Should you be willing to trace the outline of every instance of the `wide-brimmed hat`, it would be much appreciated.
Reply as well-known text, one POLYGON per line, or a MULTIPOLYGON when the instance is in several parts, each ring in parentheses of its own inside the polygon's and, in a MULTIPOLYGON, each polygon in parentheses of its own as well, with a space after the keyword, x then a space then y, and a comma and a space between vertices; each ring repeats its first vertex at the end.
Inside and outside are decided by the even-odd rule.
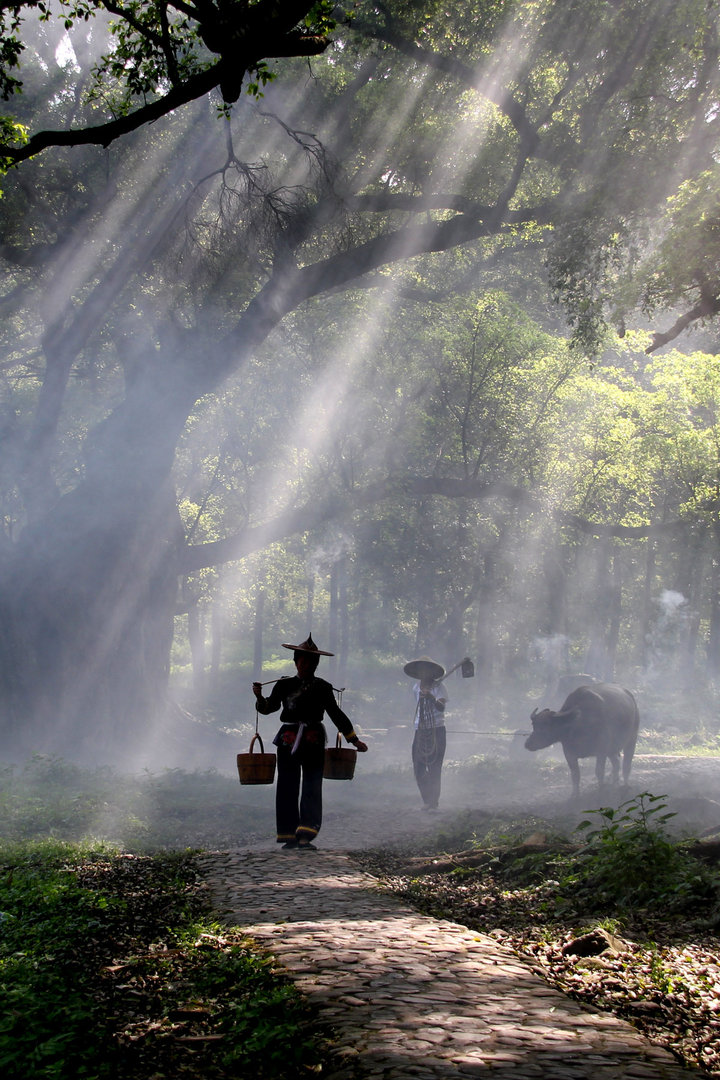
POLYGON ((434 680, 442 679, 445 674, 445 670, 441 664, 426 656, 424 656, 406 663, 403 669, 404 673, 414 679, 430 678, 434 680))
POLYGON ((302 652, 313 655, 333 656, 333 653, 321 650, 315 644, 310 633, 304 642, 298 645, 282 643, 282 647, 289 649, 295 652, 302 652))

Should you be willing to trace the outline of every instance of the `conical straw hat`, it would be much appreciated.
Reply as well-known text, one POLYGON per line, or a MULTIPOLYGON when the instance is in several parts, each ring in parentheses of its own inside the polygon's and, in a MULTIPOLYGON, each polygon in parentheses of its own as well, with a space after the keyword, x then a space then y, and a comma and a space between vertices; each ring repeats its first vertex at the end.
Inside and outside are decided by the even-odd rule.
POLYGON ((316 646, 310 633, 307 638, 303 643, 296 645, 283 643, 282 647, 289 649, 295 652, 302 652, 314 655, 333 656, 333 653, 321 650, 316 646))
POLYGON ((426 655, 406 663, 403 669, 405 674, 414 679, 430 678, 436 681, 443 678, 445 674, 445 669, 438 663, 426 655))

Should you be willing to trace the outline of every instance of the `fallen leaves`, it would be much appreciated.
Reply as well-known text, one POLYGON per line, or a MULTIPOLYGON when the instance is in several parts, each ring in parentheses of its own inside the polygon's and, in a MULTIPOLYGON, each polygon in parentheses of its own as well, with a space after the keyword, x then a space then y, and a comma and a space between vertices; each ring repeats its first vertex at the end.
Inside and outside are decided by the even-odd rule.
POLYGON ((613 925, 615 947, 591 956, 574 955, 571 945, 581 936, 606 930, 584 919, 582 911, 558 912, 554 892, 557 882, 549 877, 539 884, 509 888, 496 853, 471 869, 456 857, 440 860, 441 872, 435 872, 428 856, 412 858, 395 851, 355 853, 364 868, 377 875, 388 888, 426 914, 452 920, 499 939, 527 961, 534 972, 562 991, 594 1008, 607 1010, 629 1021, 655 1043, 669 1049, 683 1063, 701 1068, 708 1075, 720 1078, 720 937, 712 930, 694 930, 681 919, 672 919, 641 912, 613 925), (452 872, 462 865, 461 874, 452 872))

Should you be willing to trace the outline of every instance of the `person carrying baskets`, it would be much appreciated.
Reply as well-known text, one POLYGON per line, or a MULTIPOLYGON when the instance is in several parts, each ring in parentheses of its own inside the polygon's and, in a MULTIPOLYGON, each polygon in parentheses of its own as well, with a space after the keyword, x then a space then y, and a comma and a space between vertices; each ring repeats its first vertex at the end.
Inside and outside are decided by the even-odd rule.
POLYGON ((321 657, 334 654, 318 649, 310 634, 299 646, 283 643, 281 647, 292 650, 297 676, 279 679, 266 699, 262 694, 262 683, 252 683, 258 712, 265 715, 275 712, 282 707, 280 718, 281 726, 273 741, 277 749, 276 817, 277 841, 285 849, 316 850, 312 842, 320 831, 322 820, 322 787, 325 753, 326 733, 322 720, 326 712, 342 735, 361 753, 369 748, 355 733, 352 723, 337 703, 330 683, 314 675, 321 657))

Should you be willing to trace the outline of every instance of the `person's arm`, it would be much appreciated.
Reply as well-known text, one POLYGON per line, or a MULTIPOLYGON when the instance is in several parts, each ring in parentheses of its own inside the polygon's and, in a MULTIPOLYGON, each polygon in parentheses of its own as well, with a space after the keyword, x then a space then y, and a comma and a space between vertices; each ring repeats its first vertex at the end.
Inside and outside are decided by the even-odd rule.
POLYGON ((333 721, 341 733, 345 736, 346 740, 360 752, 366 752, 368 748, 366 743, 359 739, 353 728, 351 721, 338 705, 336 701, 330 684, 327 684, 328 689, 326 697, 324 701, 324 709, 333 721))
POLYGON ((259 713, 266 715, 276 711, 281 707, 284 698, 284 694, 281 689, 281 684, 285 681, 285 677, 276 682, 269 696, 266 699, 262 694, 262 688, 260 682, 253 682, 252 687, 256 700, 256 708, 259 713))

